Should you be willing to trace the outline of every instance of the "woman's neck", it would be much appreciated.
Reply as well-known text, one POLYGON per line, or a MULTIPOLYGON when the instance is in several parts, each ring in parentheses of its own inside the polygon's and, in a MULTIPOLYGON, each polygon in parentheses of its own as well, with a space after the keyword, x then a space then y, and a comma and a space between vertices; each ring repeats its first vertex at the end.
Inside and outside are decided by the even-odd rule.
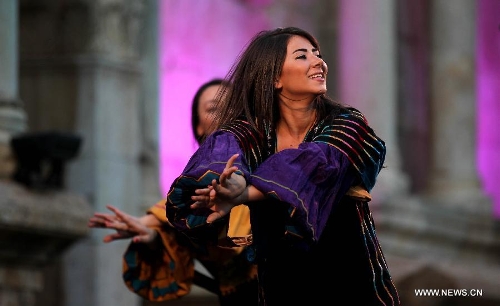
POLYGON ((312 107, 307 109, 295 110, 282 111, 280 120, 278 122, 276 128, 277 146, 279 151, 288 148, 296 148, 303 142, 309 131, 316 121, 316 111, 312 107))

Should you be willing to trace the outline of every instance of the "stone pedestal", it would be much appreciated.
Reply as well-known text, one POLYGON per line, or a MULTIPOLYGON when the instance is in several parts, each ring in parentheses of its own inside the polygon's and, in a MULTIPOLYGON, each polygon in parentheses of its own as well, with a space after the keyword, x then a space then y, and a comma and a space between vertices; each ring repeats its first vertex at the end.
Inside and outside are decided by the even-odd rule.
MULTIPOLYGON (((377 232, 397 287, 401 294, 402 303, 406 306, 431 305, 448 305, 452 301, 453 305, 497 305, 500 300, 500 242, 497 226, 492 216, 479 210, 475 212, 461 208, 466 205, 459 203, 450 195, 449 199, 432 197, 397 197, 382 206, 382 212, 377 220, 377 232), (416 297, 415 289, 451 289, 482 290, 483 296, 474 298, 454 297, 416 297)), ((490 203, 488 199, 476 194, 473 200, 470 196, 465 202, 473 203, 478 207, 483 207, 490 203)))
POLYGON ((0 305, 19 306, 36 306, 36 295, 44 289, 42 270, 45 266, 55 261, 73 243, 88 234, 87 221, 91 214, 90 206, 83 198, 66 192, 58 191, 33 192, 15 183, 3 179, 0 183, 0 299, 0 305))

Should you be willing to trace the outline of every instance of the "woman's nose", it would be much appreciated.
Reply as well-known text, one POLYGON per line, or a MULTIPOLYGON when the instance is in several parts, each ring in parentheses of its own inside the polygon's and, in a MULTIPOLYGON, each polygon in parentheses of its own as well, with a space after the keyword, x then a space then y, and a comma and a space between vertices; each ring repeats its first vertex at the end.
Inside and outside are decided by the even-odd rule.
POLYGON ((328 66, 322 59, 322 68, 325 75, 328 73, 328 66))
POLYGON ((319 58, 316 59, 318 59, 317 61, 313 63, 313 67, 321 67, 324 73, 326 74, 328 71, 328 67, 326 63, 323 59, 319 58))
POLYGON ((320 67, 324 68, 326 65, 326 64, 322 58, 316 57, 313 63, 313 67, 320 67))

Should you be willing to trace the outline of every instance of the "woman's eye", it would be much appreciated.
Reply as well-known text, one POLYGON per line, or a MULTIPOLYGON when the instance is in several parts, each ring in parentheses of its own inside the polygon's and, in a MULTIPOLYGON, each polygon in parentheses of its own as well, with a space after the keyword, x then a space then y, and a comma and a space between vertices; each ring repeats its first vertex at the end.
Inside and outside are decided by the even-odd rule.
POLYGON ((317 57, 321 59, 324 57, 320 54, 316 54, 317 57))
POLYGON ((295 58, 297 59, 306 59, 306 55, 302 54, 304 55, 300 55, 295 58))

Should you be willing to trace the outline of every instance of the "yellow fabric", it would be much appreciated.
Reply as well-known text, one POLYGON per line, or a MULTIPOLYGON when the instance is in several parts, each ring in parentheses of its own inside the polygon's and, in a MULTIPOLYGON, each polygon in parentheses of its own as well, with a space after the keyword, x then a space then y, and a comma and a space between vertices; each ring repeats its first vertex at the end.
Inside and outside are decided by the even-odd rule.
POLYGON ((239 205, 232 208, 230 212, 229 223, 229 227, 227 232, 227 236, 231 238, 232 237, 241 237, 249 235, 251 233, 250 220, 250 212, 248 206, 244 205, 239 205))
POLYGON ((167 219, 166 214, 165 203, 166 199, 162 199, 156 203, 146 211, 149 213, 150 213, 154 214, 162 223, 169 223, 167 219))
POLYGON ((361 201, 366 202, 371 201, 371 199, 372 199, 370 194, 364 187, 360 186, 353 186, 355 187, 351 187, 346 194, 349 196, 361 201))

